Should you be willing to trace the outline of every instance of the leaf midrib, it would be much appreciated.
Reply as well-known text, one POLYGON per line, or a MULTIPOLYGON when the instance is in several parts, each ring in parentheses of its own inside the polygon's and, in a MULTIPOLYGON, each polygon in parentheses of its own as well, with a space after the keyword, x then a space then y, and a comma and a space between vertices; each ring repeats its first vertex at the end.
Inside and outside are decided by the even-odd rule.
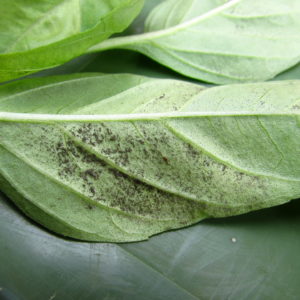
POLYGON ((268 111, 255 112, 253 111, 232 111, 220 112, 216 111, 194 112, 178 112, 156 113, 145 113, 123 114, 109 114, 103 115, 99 114, 91 115, 79 115, 61 114, 57 115, 53 114, 38 114, 22 113, 0 112, 0 122, 23 122, 52 124, 54 122, 87 122, 91 123, 100 122, 146 121, 164 120, 171 119, 196 118, 215 117, 254 117, 258 116, 273 117, 300 117, 300 111, 287 111, 285 112, 277 110, 272 112, 268 111))
POLYGON ((142 41, 147 41, 152 39, 164 37, 181 30, 183 30, 193 25, 210 18, 237 4, 243 0, 230 0, 230 1, 211 10, 203 14, 192 19, 172 27, 156 31, 145 33, 129 36, 114 38, 105 41, 97 45, 91 47, 86 53, 95 52, 101 50, 108 49, 120 46, 129 45, 136 43, 140 43, 142 41))

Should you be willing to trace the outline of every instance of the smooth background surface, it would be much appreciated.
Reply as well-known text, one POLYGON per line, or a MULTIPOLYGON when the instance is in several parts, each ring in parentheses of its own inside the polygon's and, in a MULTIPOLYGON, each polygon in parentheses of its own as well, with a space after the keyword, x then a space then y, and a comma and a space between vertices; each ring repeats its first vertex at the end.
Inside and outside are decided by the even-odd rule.
POLYGON ((298 299, 299 292, 300 264, 298 257, 300 246, 299 234, 300 228, 300 201, 295 201, 286 205, 237 217, 206 221, 186 229, 166 233, 156 236, 145 242, 128 244, 113 244, 85 243, 62 239, 48 232, 30 221, 2 197, 0 207, 0 280, 1 286, 0 299, 67 299, 184 299, 298 299))

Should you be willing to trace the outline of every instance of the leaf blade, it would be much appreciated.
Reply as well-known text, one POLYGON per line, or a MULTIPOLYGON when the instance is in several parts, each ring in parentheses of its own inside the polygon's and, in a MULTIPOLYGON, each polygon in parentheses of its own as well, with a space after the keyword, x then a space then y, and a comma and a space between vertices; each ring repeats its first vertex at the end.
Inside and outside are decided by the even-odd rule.
POLYGON ((51 221, 52 230, 78 238, 107 241, 128 241, 145 239, 158 232, 189 225, 209 216, 223 217, 281 204, 300 196, 299 173, 299 125, 296 120, 300 116, 295 106, 295 100, 300 93, 298 81, 289 81, 219 87, 209 89, 190 83, 173 80, 162 80, 131 75, 82 75, 26 80, 17 88, 19 82, 0 87, 0 110, 4 110, 0 130, 2 150, 0 162, 2 175, 5 179, 1 189, 13 197, 13 190, 17 189, 36 203, 42 202, 63 220, 66 208, 72 205, 72 198, 76 203, 69 212, 68 219, 76 230, 55 229, 55 222, 51 221), (28 115, 32 118, 23 123, 17 118, 4 121, 3 116, 28 115), (49 194, 47 201, 39 198, 45 189, 49 194), (120 82, 120 86, 112 84, 110 91, 102 88, 114 82, 120 82), (117 115, 112 115, 114 107, 118 107, 117 115), (56 122, 48 116, 56 116, 60 122, 56 122), (17 166, 24 164, 24 169, 21 173, 17 166), (84 100, 77 90, 84 90, 84 100), (243 110, 247 105, 249 112, 243 115, 243 110), (31 110, 38 110, 40 114, 31 114, 31 110), (70 117, 69 123, 64 121, 64 116, 70 117), (65 200, 60 201, 60 194, 64 194, 65 200), (42 97, 47 97, 47 102, 41 101, 42 97), (9 113, 16 108, 19 113, 9 113), (67 109, 60 109, 64 102, 67 109), (94 87, 87 90, 82 87, 94 87), (19 183, 14 186, 14 179, 19 183), (59 114, 67 112, 71 115, 59 114))
POLYGON ((146 22, 148 32, 140 35, 111 39, 90 49, 91 52, 99 50, 118 48, 128 49, 140 52, 185 76, 209 82, 220 84, 225 84, 237 82, 244 82, 263 81, 272 78, 281 72, 297 64, 300 58, 299 49, 300 40, 297 32, 299 27, 298 18, 300 4, 292 0, 288 2, 284 1, 257 3, 248 0, 240 1, 232 1, 219 6, 220 2, 205 1, 200 3, 196 1, 181 1, 179 6, 178 1, 170 0, 159 4, 150 14, 146 22), (178 20, 183 5, 190 6, 185 17, 178 20), (170 14, 173 9, 178 13, 170 14), (272 6, 272 13, 268 10, 272 6))
POLYGON ((96 43, 109 37, 112 34, 124 30, 138 13, 143 4, 143 0, 138 0, 116 1, 113 4, 108 1, 60 1, 51 2, 45 1, 29 5, 26 1, 20 0, 11 6, 6 0, 2 0, 5 10, 1 12, 3 16, 0 23, 1 33, 0 40, 4 42, 1 44, 5 47, 13 42, 15 46, 11 45, 12 49, 1 49, 0 56, 0 81, 6 81, 45 69, 57 66, 71 59, 84 53, 87 48, 96 43), (22 42, 22 35, 18 35, 23 31, 27 24, 28 26, 24 33, 29 32, 29 37, 22 42), (41 21, 41 26, 32 31, 41 21), (15 19, 19 19, 19 22, 15 23, 15 19), (60 28, 64 28, 65 32, 60 28))

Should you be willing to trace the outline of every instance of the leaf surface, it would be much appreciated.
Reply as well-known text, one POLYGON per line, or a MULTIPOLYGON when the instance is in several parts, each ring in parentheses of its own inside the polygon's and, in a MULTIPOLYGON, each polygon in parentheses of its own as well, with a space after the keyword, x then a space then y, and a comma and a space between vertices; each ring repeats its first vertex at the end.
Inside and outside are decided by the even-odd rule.
POLYGON ((114 241, 128 241, 141 240, 159 232, 188 225, 208 217, 223 217, 281 204, 300 196, 299 145, 300 141, 299 110, 300 88, 299 81, 286 81, 208 88, 182 81, 156 79, 124 74, 114 75, 76 75, 25 80, 0 87, 0 129, 1 153, 0 157, 1 189, 8 195, 30 216, 50 229, 62 234, 85 240, 114 241))
POLYGON ((279 73, 298 63, 300 59, 300 3, 296 0, 270 0, 266 1, 254 0, 234 0, 229 2, 222 0, 207 0, 203 1, 191 0, 167 0, 157 6, 150 14, 146 21, 146 33, 138 35, 111 39, 93 47, 88 51, 96 51, 114 48, 121 48, 134 50, 144 54, 164 65, 186 76, 205 81, 220 84, 260 81, 271 79, 279 73))
POLYGON ((297 65, 290 69, 282 73, 277 76, 276 76, 275 80, 283 80, 296 79, 300 79, 300 64, 297 64, 297 65))
POLYGON ((38 1, 18 0, 16 1, 2 0, 0 2, 1 9, 0 16, 0 81, 5 81, 59 65, 71 59, 84 53, 88 48, 97 43, 106 39, 113 34, 124 30, 138 14, 143 4, 143 0, 99 0, 72 0, 38 1))

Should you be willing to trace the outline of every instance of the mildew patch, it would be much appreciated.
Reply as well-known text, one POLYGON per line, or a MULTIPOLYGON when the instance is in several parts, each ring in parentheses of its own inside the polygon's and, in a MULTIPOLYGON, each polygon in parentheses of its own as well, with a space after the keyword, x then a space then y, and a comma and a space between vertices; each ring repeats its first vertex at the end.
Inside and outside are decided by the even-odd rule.
POLYGON ((58 181, 68 189, 70 193, 82 194, 83 207, 92 212, 95 208, 99 209, 98 203, 108 208, 113 208, 130 214, 157 219, 173 219, 176 224, 188 224, 192 219, 196 219, 201 211, 213 216, 225 216, 263 207, 282 189, 281 183, 258 177, 245 174, 215 160, 194 146, 182 140, 162 123, 158 122, 145 122, 139 121, 134 123, 124 122, 65 124, 63 128, 53 125, 26 124, 9 131, 5 142, 17 150, 29 161, 43 171, 52 180, 58 181))
MULTIPOLYGON (((271 194, 268 188, 268 180, 257 176, 252 176, 233 169, 213 159, 194 146, 178 137, 161 122, 141 121, 133 122, 110 122, 90 125, 86 124, 82 125, 66 125, 66 129, 75 137, 83 142, 101 157, 118 167, 125 172, 114 171, 115 180, 125 176, 124 173, 129 174, 142 184, 147 183, 158 188, 160 191, 165 190, 172 194, 182 195, 182 201, 194 201, 184 199, 189 198, 199 203, 208 214, 215 215, 227 215, 240 212, 244 209, 263 206, 266 198, 271 194), (102 142, 95 145, 95 136, 102 142)), ((119 202, 124 202, 126 197, 121 200, 118 195, 119 202)), ((147 211, 152 209, 148 206, 147 211)), ((131 193, 126 195, 131 197, 131 193)), ((117 205, 114 200, 113 205, 117 205)), ((118 182, 121 186, 123 183, 118 182)))
MULTIPOLYGON (((47 136, 43 126, 35 125, 30 130, 34 133, 31 141, 26 140, 26 143, 19 143, 19 150, 27 156, 36 165, 47 173, 52 178, 60 182, 70 189, 70 193, 74 191, 83 195, 86 197, 84 208, 91 211, 97 207, 97 201, 108 208, 113 208, 130 214, 159 219, 176 219, 186 222, 191 219, 195 219, 204 206, 194 201, 187 200, 175 195, 165 192, 128 175, 109 164, 105 161, 79 144, 58 127, 54 125, 50 131, 47 125, 47 136), (41 134, 45 135, 44 140, 37 138, 41 134), (95 200, 95 204, 91 203, 95 200)), ((86 145, 93 145, 94 140, 102 138, 103 143, 107 142, 111 143, 116 142, 120 138, 111 139, 112 133, 110 129, 105 126, 100 127, 106 134, 102 137, 94 132, 91 125, 86 124, 77 130, 81 134, 85 134, 86 145), (91 134, 87 134, 89 129, 91 134)), ((119 160, 125 163, 123 154, 130 153, 133 149, 126 146, 130 149, 121 148, 119 160)), ((106 155, 112 155, 118 152, 117 149, 110 148, 105 151, 106 155)), ((134 143, 131 147, 135 147, 134 143)))

